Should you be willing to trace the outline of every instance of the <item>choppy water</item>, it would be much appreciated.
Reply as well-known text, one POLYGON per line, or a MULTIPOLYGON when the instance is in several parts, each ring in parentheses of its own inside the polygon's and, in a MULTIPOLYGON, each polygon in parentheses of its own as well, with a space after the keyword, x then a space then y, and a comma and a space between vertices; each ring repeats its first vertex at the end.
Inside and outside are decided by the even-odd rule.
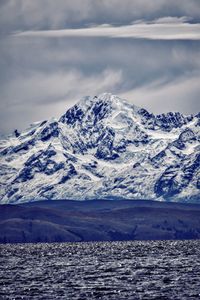
POLYGON ((200 241, 156 241, 154 242, 120 242, 76 243, 50 244, 26 244, 0 245, 0 299, 85 299, 180 299, 200 299, 200 241))

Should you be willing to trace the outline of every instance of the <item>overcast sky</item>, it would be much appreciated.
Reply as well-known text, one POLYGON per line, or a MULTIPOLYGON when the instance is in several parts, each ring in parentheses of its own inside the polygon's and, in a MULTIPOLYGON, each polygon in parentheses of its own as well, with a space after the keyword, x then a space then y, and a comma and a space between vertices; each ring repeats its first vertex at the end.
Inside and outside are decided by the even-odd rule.
POLYGON ((179 111, 186 114, 197 113, 200 109, 200 0, 72 0, 0 0, 0 121, 1 133, 9 133, 15 128, 24 129, 32 122, 53 117, 58 117, 83 96, 109 92, 116 94, 139 106, 156 113, 171 111, 179 111))

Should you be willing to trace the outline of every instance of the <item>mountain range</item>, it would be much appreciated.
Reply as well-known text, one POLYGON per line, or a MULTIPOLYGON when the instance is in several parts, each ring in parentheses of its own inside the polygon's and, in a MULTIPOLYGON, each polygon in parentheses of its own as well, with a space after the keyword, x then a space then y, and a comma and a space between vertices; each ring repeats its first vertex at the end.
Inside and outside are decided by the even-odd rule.
POLYGON ((0 170, 1 174, 0 197, 0 204, 15 204, 39 200, 73 199, 78 200, 103 199, 149 199, 162 201, 193 202, 200 203, 200 113, 186 116, 178 112, 171 112, 164 114, 156 115, 134 105, 107 92, 93 97, 86 96, 63 114, 59 119, 37 122, 21 133, 17 131, 0 141, 0 170))

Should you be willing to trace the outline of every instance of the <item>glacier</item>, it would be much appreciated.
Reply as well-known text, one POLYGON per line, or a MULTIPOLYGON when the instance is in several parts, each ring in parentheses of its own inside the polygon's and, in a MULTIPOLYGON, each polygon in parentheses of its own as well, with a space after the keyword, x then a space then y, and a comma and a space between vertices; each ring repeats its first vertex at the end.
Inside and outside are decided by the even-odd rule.
POLYGON ((156 115, 134 105, 110 93, 104 93, 97 96, 89 96, 82 98, 79 102, 69 109, 58 119, 52 119, 34 123, 20 134, 16 129, 13 134, 0 140, 0 170, 1 174, 0 191, 0 204, 19 203, 40 200, 71 199, 75 200, 104 199, 148 199, 162 201, 193 202, 200 202, 200 113, 186 116, 178 112, 171 112, 164 114, 156 115))

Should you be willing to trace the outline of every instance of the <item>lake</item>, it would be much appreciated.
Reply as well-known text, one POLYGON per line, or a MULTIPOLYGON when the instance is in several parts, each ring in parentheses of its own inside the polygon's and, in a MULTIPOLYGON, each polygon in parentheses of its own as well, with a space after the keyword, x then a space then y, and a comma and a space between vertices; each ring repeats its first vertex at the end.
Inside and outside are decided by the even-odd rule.
POLYGON ((182 241, 144 241, 110 242, 59 243, 35 244, 10 244, 0 245, 0 299, 86 299, 161 299, 200 299, 200 240, 186 240, 182 241))

